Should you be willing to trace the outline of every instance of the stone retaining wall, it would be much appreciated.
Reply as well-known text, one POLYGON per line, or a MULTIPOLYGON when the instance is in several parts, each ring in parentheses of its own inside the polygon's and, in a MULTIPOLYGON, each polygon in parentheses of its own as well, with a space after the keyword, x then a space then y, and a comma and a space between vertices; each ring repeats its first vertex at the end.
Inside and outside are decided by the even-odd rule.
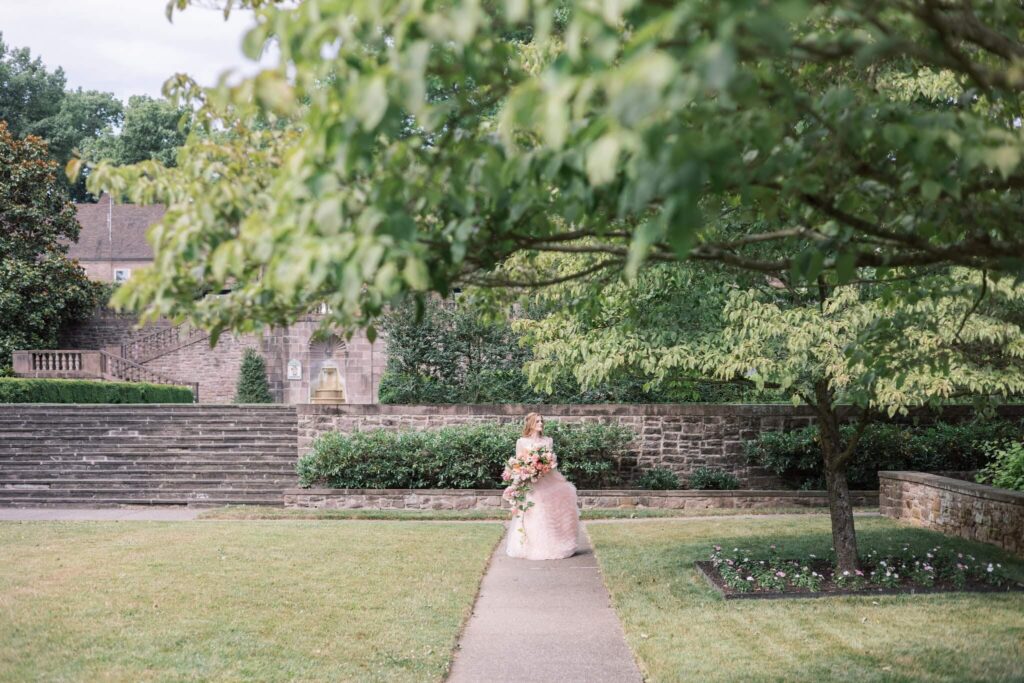
MULTIPOLYGON (((701 491, 697 490, 659 491, 626 489, 622 490, 580 490, 577 495, 582 509, 637 508, 677 509, 682 510, 827 507, 827 494, 823 491, 750 491, 701 491)), ((508 506, 501 500, 501 490, 407 489, 365 489, 291 488, 284 491, 284 505, 293 508, 357 509, 387 510, 394 509, 417 510, 490 510, 508 506)), ((850 492, 855 506, 874 506, 878 504, 878 493, 870 491, 850 492)))
POLYGON ((670 469, 685 479, 700 465, 729 470, 748 488, 777 488, 781 482, 766 470, 747 465, 742 444, 765 431, 790 430, 810 425, 812 418, 811 410, 784 405, 691 405, 675 404, 593 405, 446 405, 424 406, 388 405, 356 406, 298 406, 300 454, 306 453, 316 436, 329 431, 349 432, 379 428, 424 430, 456 425, 489 422, 520 424, 527 413, 534 410, 542 411, 546 419, 563 423, 593 422, 628 426, 638 435, 620 462, 619 473, 628 480, 640 472, 654 468, 670 469))
POLYGON ((880 472, 880 511, 884 515, 947 534, 994 544, 1024 557, 1024 493, 919 472, 880 472))
MULTIPOLYGON (((314 439, 327 431, 350 432, 380 428, 424 430, 471 423, 490 422, 519 424, 529 411, 541 411, 548 420, 566 423, 594 422, 629 426, 638 436, 620 462, 619 473, 628 481, 651 468, 665 468, 673 471, 685 481, 697 467, 706 466, 727 470, 739 478, 744 489, 780 489, 782 481, 767 470, 747 465, 742 444, 764 432, 799 429, 814 423, 813 411, 806 407, 794 407, 787 404, 748 405, 742 404, 637 404, 547 405, 507 404, 503 405, 388 405, 298 406, 299 455, 307 453, 314 439)), ((969 405, 946 408, 942 415, 943 420, 961 421, 975 415, 969 405)), ((1024 416, 1024 406, 1006 406, 999 412, 1007 417, 1024 416)), ((919 412, 908 418, 925 422, 934 421, 934 414, 919 412)))

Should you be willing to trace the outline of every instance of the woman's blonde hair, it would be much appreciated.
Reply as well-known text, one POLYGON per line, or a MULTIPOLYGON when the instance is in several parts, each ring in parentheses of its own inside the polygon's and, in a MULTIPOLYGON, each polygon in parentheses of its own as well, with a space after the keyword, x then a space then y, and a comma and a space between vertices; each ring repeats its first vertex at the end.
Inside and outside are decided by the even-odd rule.
POLYGON ((532 435, 537 422, 542 416, 536 412, 529 412, 525 418, 523 432, 522 434, 524 437, 532 435))

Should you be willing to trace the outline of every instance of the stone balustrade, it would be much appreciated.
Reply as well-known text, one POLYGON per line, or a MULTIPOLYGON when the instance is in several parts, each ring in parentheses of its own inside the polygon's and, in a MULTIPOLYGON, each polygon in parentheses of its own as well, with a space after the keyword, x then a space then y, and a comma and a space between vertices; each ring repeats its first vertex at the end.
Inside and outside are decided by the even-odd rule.
POLYGON ((925 472, 880 472, 880 512, 886 516, 954 536, 993 544, 1024 557, 1024 492, 1018 492, 926 473, 925 472))
POLYGON ((103 351, 63 350, 26 350, 13 352, 13 369, 15 376, 33 378, 80 379, 95 379, 113 381, 142 382, 191 387, 196 401, 198 403, 198 384, 180 381, 157 372, 137 363, 103 351))

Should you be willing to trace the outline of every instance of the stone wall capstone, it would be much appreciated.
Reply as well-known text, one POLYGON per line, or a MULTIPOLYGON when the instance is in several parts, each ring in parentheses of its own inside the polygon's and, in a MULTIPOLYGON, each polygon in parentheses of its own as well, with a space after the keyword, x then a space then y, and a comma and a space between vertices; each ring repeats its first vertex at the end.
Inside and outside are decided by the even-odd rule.
POLYGON ((954 536, 993 544, 1024 557, 1024 493, 920 472, 880 472, 880 512, 886 516, 954 536))
MULTIPOLYGON (((731 509, 778 509, 828 506, 827 493, 820 491, 689 491, 591 490, 579 490, 578 502, 581 509, 642 509, 646 508, 684 510, 731 509)), ((508 509, 501 497, 501 490, 353 489, 291 488, 284 491, 284 507, 295 508, 392 510, 485 510, 508 509)), ((877 492, 850 492, 855 506, 875 506, 878 502, 877 492)))

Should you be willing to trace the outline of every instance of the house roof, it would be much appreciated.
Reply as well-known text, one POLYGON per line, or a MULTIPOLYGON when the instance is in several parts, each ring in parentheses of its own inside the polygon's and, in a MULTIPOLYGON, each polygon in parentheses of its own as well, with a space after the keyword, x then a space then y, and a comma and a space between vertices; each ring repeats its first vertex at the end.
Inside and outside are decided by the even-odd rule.
POLYGON ((105 194, 94 204, 76 203, 77 218, 81 228, 78 241, 69 246, 68 256, 79 261, 111 260, 153 260, 153 250, 145 238, 147 228, 162 218, 166 208, 162 205, 141 205, 112 203, 109 195, 105 194))

